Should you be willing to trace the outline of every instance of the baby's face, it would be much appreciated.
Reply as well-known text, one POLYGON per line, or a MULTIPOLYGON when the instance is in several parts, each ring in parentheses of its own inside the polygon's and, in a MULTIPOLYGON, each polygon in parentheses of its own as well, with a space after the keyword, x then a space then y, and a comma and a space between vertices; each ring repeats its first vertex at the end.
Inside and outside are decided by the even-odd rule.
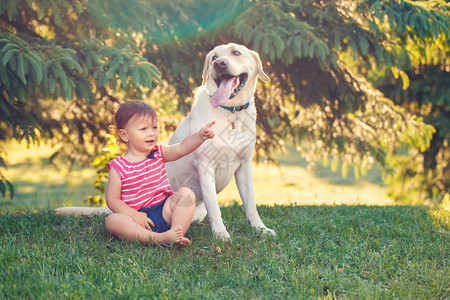
POLYGON ((141 152, 150 152, 153 148, 158 143, 159 137, 159 133, 157 121, 154 117, 143 117, 142 118, 132 119, 127 123, 124 129, 119 130, 119 133, 123 141, 126 142, 129 148, 132 147, 132 148, 141 152))

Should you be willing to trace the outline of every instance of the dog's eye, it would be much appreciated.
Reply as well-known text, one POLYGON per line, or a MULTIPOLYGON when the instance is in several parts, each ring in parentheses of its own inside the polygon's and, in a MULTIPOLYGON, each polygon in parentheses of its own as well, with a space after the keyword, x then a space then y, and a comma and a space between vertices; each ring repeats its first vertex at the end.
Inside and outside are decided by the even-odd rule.
POLYGON ((242 55, 241 54, 239 51, 235 50, 231 53, 236 56, 242 55))
POLYGON ((218 57, 215 55, 212 57, 212 61, 215 61, 218 57))

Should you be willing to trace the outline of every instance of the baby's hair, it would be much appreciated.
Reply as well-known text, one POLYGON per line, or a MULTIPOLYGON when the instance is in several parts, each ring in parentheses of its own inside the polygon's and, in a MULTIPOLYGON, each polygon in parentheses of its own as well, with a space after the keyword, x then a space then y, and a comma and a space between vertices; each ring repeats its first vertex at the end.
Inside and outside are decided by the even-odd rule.
MULTIPOLYGON (((155 110, 149 105, 141 101, 129 101, 119 106, 114 116, 114 122, 116 133, 121 129, 123 129, 130 120, 134 120, 146 117, 150 117, 156 121, 157 117, 155 110)), ((119 141, 123 142, 120 137, 121 136, 116 135, 119 141)))

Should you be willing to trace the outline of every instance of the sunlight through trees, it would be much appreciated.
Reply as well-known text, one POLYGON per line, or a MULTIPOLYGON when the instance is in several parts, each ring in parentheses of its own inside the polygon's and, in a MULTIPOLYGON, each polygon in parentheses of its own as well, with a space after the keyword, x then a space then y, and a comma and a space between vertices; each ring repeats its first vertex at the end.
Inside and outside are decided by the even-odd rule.
MULTIPOLYGON (((92 162, 106 144, 109 124, 115 107, 128 99, 144 99, 156 107, 166 129, 171 132, 191 105, 192 90, 200 84, 204 57, 208 51, 218 44, 233 42, 241 43, 259 52, 272 82, 257 87, 256 102, 259 115, 257 157, 270 158, 270 153, 292 142, 312 166, 319 161, 335 170, 339 164, 344 176, 352 165, 356 177, 363 175, 374 163, 382 166, 385 181, 393 187, 391 196, 401 200, 439 202, 449 195, 449 128, 450 124, 449 5, 445 1, 379 0, 350 1, 236 0, 225 1, 209 0, 188 1, 96 0, 85 1, 67 0, 0 0, 0 141, 23 140, 29 143, 51 140, 57 145, 55 151, 82 163, 92 162)), ((0 192, 5 196, 12 191, 6 179, 0 175, 0 192)), ((0 172, 6 165, 3 148, 0 153, 0 172)))

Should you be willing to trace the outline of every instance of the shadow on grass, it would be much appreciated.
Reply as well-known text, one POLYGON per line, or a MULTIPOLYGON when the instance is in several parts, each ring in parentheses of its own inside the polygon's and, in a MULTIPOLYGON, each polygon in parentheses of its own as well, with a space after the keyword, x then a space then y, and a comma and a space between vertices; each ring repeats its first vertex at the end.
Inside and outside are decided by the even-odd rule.
POLYGON ((24 210, 39 209, 49 209, 61 206, 74 205, 86 205, 83 201, 89 196, 94 195, 96 192, 92 183, 88 182, 85 184, 74 185, 69 183, 57 184, 51 184, 47 182, 14 181, 15 195, 13 199, 0 198, 0 211, 24 210))
POLYGON ((63 164, 57 164, 49 163, 49 157, 25 157, 17 163, 10 164, 6 172, 6 177, 10 180, 14 187, 15 195, 13 199, 0 198, 0 211, 19 209, 27 210, 32 209, 44 209, 66 205, 82 205, 84 200, 89 196, 96 193, 94 185, 95 173, 95 169, 90 167, 83 167, 75 163, 70 170, 63 164))
MULTIPOLYGON (((363 177, 361 174, 360 178, 356 178, 353 165, 348 167, 348 175, 345 177, 342 176, 342 162, 338 163, 338 167, 336 171, 332 171, 330 166, 326 167, 323 166, 322 162, 317 162, 312 173, 318 178, 325 180, 327 183, 335 185, 348 185, 346 186, 356 185, 362 181, 365 181, 379 185, 383 185, 382 174, 381 170, 378 166, 374 165, 371 169, 367 170, 367 174, 363 177)), ((277 156, 278 163, 282 166, 297 166, 306 169, 308 166, 308 162, 292 147, 287 147, 287 154, 277 156)))
MULTIPOLYGON (((271 195, 282 195, 282 199, 305 199, 315 205, 317 199, 334 203, 352 203, 359 202, 376 204, 382 192, 381 188, 365 185, 363 190, 359 189, 359 184, 369 181, 380 183, 379 174, 374 170, 369 171, 369 175, 360 180, 355 179, 351 169, 347 178, 342 178, 340 171, 334 172, 318 164, 316 170, 311 173, 305 171, 306 161, 301 158, 299 153, 292 150, 288 154, 278 157, 282 168, 280 171, 274 164, 266 169, 254 169, 254 183, 255 195, 259 203, 269 204, 271 200, 271 195), (364 202, 363 197, 371 197, 370 201, 364 202), (286 176, 282 175, 284 166, 286 176), (344 192, 340 187, 346 188, 344 192)), ((30 152, 19 147, 15 151, 17 156, 9 167, 7 177, 10 178, 15 188, 16 195, 13 200, 0 199, 0 210, 4 211, 16 209, 44 209, 67 205, 74 206, 86 205, 84 201, 88 196, 97 195, 94 185, 96 171, 94 167, 82 167, 75 164, 69 172, 64 164, 55 165, 49 164, 50 150, 46 152, 39 148, 39 155, 32 156, 30 152)), ((226 190, 219 195, 219 198, 223 198, 230 203, 239 197, 233 181, 226 190)))

